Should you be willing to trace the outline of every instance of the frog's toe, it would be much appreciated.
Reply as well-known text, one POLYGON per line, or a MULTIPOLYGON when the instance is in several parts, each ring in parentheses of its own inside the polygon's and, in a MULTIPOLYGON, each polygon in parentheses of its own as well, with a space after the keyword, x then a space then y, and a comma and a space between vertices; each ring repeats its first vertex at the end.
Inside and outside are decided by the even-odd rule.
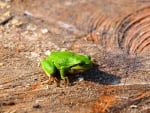
POLYGON ((56 86, 56 87, 60 87, 60 80, 58 80, 55 76, 54 82, 56 86))
POLYGON ((49 79, 43 82, 42 83, 42 84, 46 84, 51 85, 55 82, 55 77, 53 76, 49 76, 49 79))
POLYGON ((42 82, 42 84, 45 84, 52 85, 52 81, 48 79, 48 80, 42 82))
POLYGON ((66 85, 70 86, 70 84, 71 86, 70 81, 68 77, 66 77, 66 78, 62 80, 62 85, 66 85))

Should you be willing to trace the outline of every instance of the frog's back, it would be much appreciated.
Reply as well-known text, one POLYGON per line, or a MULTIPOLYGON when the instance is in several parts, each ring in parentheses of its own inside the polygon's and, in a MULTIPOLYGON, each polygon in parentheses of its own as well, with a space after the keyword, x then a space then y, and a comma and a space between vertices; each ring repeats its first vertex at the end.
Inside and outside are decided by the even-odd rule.
POLYGON ((59 68, 63 66, 65 67, 69 67, 78 63, 79 62, 77 58, 78 56, 78 55, 72 52, 64 51, 59 51, 55 52, 52 52, 48 59, 52 61, 53 63, 54 61, 54 65, 55 64, 57 68, 59 68))
POLYGON ((64 51, 55 51, 57 52, 52 52, 50 56, 51 59, 55 59, 66 58, 64 57, 68 58, 71 58, 75 56, 76 54, 72 52, 64 51))

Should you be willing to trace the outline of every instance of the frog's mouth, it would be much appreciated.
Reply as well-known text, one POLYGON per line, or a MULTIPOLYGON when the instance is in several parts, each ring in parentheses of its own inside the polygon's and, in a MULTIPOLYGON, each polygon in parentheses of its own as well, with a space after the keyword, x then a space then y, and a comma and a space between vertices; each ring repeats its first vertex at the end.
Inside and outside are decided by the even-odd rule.
POLYGON ((78 74, 83 72, 87 70, 82 70, 84 69, 80 70, 82 69, 78 70, 72 70, 68 71, 68 74, 78 74))
POLYGON ((92 67, 92 64, 86 64, 82 65, 80 64, 76 64, 78 65, 74 65, 74 66, 70 68, 69 73, 75 73, 73 74, 81 73, 87 70, 92 67))

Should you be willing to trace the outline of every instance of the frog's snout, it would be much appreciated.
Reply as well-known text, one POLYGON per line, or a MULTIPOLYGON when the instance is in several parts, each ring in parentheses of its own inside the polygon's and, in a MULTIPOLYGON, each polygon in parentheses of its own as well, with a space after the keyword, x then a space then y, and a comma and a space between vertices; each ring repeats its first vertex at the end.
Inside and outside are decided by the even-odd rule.
POLYGON ((87 68, 91 68, 93 65, 93 63, 91 62, 87 64, 85 64, 87 68))
POLYGON ((88 60, 91 60, 91 56, 87 55, 86 58, 87 56, 88 60))

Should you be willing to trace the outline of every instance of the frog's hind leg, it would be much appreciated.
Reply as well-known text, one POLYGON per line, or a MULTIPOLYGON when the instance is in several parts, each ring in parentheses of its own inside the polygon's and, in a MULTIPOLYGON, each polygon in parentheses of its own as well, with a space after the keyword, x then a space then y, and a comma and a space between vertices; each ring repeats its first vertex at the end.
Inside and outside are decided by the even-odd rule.
POLYGON ((51 84, 55 82, 56 84, 58 80, 57 79, 55 75, 54 77, 54 75, 56 71, 56 68, 54 64, 52 64, 54 63, 46 59, 44 59, 43 61, 42 59, 41 65, 42 63, 42 67, 46 74, 49 78, 49 79, 41 83, 44 84, 51 84))

